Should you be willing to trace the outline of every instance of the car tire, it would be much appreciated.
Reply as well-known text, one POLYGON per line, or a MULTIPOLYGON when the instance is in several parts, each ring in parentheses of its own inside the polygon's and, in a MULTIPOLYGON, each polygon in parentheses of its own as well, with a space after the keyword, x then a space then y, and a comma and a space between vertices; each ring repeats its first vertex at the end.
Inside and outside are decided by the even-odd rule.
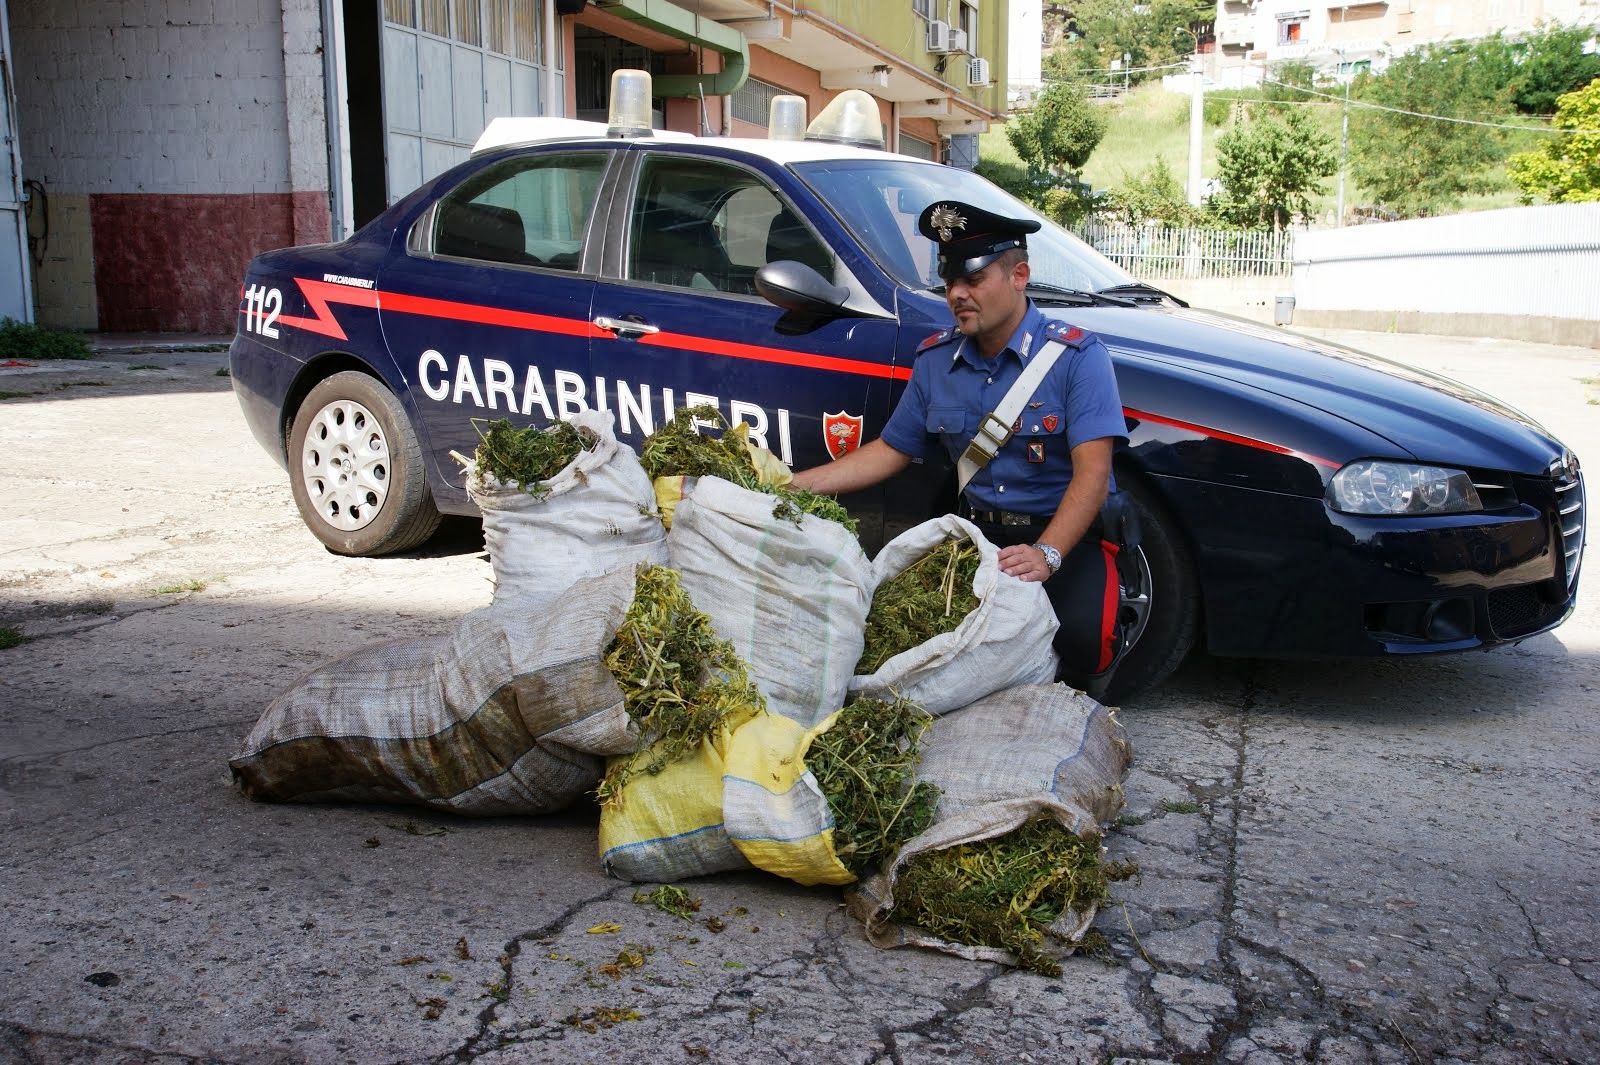
POLYGON ((1089 683, 1089 694, 1103 703, 1122 704, 1157 686, 1178 668, 1199 637, 1202 610, 1198 583, 1189 549, 1173 517, 1137 477, 1118 473, 1118 486, 1132 498, 1141 527, 1141 549, 1150 587, 1146 621, 1135 643, 1126 651, 1110 673, 1089 683))
POLYGON ((307 527, 330 550, 340 555, 371 557, 405 550, 428 540, 442 521, 428 487, 419 440, 397 399, 380 381, 362 372, 346 371, 331 375, 311 389, 296 411, 290 435, 288 458, 294 500, 307 527))

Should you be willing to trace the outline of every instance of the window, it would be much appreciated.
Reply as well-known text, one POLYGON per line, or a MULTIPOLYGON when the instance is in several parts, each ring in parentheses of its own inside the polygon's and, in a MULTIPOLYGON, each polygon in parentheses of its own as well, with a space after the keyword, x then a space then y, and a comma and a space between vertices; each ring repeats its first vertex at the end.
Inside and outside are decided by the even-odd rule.
POLYGON ((383 16, 386 21, 398 25, 415 28, 417 24, 415 8, 415 0, 383 0, 383 16))
POLYGON ((571 271, 579 270, 583 236, 607 156, 602 152, 511 159, 473 177, 442 199, 433 214, 432 252, 437 255, 571 271))
POLYGON ((776 259, 798 260, 831 277, 833 260, 829 251, 767 184, 752 172, 721 164, 655 155, 646 160, 635 197, 627 260, 630 280, 738 295, 755 295, 754 275, 761 266, 776 259))
POLYGON ((958 21, 958 28, 966 33, 966 52, 976 55, 979 47, 978 32, 978 12, 976 6, 964 2, 959 4, 958 21))
POLYGON ((926 19, 933 19, 933 0, 912 0, 912 8, 915 14, 919 15, 926 19))
POLYGON ((742 87, 734 93, 731 103, 733 117, 764 126, 769 124, 771 103, 775 96, 787 94, 786 89, 748 77, 742 87))
POLYGON ((936 147, 934 143, 912 136, 902 132, 899 137, 898 144, 900 154, 929 161, 937 161, 936 147))
POLYGON ((1300 13, 1290 16, 1279 16, 1278 22, 1277 44, 1283 44, 1296 43, 1302 41, 1309 19, 1308 13, 1300 13))

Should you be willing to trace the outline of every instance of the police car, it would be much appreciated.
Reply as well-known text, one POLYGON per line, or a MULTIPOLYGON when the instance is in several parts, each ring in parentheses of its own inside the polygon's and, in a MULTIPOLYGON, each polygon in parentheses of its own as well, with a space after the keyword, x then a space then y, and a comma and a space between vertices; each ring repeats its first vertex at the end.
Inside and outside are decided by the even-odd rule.
MULTIPOLYGON (((344 242, 262 253, 247 268, 231 356, 232 382, 254 435, 289 471, 295 501, 312 533, 336 553, 379 556, 426 541, 444 513, 473 513, 453 451, 472 453, 483 418, 542 425, 592 407, 613 412, 619 434, 635 445, 684 405, 710 404, 796 469, 828 461, 877 436, 907 379, 920 341, 950 326, 931 243, 916 233, 917 215, 935 199, 957 199, 1012 217, 1035 213, 973 173, 859 146, 879 138, 876 104, 844 93, 811 124, 807 138, 707 139, 649 130, 646 120, 497 119, 467 161, 428 182, 344 242)), ((1048 221, 1030 240, 1031 296, 1047 315, 1100 335, 1114 359, 1129 432, 1115 474, 1143 520, 1138 570, 1123 604, 1139 639, 1120 664, 1114 698, 1165 676, 1194 645, 1225 656, 1352 656, 1457 651, 1520 639, 1556 626, 1572 612, 1584 538, 1584 490, 1577 459, 1544 429, 1488 396, 1354 350, 1195 309, 1144 285, 1048 221)), ((954 503, 950 471, 926 465, 849 500, 869 548, 954 503)))

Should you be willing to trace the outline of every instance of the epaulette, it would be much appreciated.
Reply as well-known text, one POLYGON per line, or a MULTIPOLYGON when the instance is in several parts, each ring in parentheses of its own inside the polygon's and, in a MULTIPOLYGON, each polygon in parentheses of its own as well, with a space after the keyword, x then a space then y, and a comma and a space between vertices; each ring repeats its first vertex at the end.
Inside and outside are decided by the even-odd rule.
POLYGON ((1058 320, 1051 320, 1046 323, 1045 334, 1048 338, 1073 346, 1081 346, 1089 335, 1080 328, 1058 320))
POLYGON ((916 350, 918 354, 940 344, 948 342, 958 336, 960 331, 953 327, 942 332, 936 333, 923 340, 918 346, 916 350))

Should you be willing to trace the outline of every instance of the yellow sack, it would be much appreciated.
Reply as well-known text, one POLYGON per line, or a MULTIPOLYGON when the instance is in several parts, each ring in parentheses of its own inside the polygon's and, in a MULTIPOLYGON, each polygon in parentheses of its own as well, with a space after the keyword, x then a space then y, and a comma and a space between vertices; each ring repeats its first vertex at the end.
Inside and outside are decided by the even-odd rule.
POLYGON ((834 819, 826 799, 804 761, 814 738, 827 731, 839 717, 836 712, 811 729, 782 715, 761 715, 736 729, 729 744, 722 784, 722 813, 726 836, 753 866, 804 885, 853 883, 857 878, 842 864, 833 847, 834 819))
MULTIPOLYGON (((741 422, 726 431, 722 439, 736 439, 745 447, 761 484, 779 487, 789 484, 793 479, 793 473, 787 465, 769 450, 749 441, 749 425, 741 422)), ((657 508, 663 524, 667 529, 671 528, 673 514, 678 503, 693 490, 696 476, 671 475, 654 478, 653 485, 657 508)))

